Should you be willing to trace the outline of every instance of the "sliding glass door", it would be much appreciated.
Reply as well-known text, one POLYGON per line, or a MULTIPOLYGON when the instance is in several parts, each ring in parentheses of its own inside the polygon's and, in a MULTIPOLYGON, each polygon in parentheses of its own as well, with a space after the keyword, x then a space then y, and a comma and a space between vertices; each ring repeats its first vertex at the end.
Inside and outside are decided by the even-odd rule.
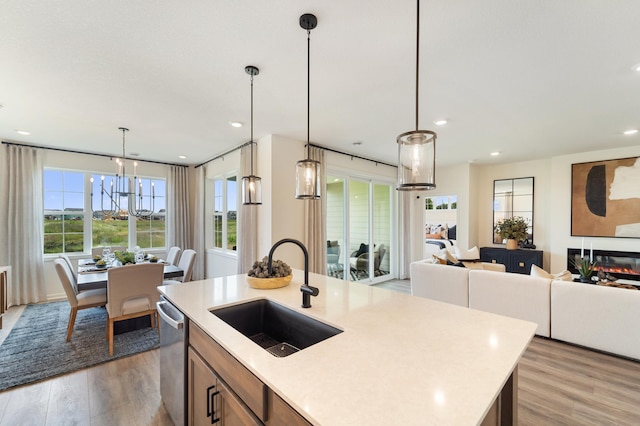
POLYGON ((359 178, 329 175, 326 183, 327 205, 327 274, 333 277, 368 283, 373 283, 392 278, 392 249, 393 185, 359 178))

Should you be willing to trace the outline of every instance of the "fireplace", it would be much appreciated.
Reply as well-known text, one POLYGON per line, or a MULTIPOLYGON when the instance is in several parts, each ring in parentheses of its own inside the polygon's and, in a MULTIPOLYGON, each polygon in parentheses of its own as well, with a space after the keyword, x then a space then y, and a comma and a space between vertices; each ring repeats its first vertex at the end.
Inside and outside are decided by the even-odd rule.
MULTIPOLYGON (((605 250, 593 250, 594 254, 594 259, 597 263, 596 271, 601 269, 613 276, 619 279, 640 281, 640 252, 629 252, 605 250)), ((580 257, 581 250, 568 248, 567 269, 574 274, 578 273, 570 259, 574 259, 578 260, 580 257)), ((584 250, 584 256, 587 257, 590 255, 590 250, 584 250)))

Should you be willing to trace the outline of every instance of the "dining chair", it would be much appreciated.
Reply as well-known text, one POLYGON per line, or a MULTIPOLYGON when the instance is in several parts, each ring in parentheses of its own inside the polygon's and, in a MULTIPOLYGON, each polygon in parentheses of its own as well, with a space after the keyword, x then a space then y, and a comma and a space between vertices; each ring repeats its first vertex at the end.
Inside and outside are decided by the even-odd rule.
POLYGON ((60 254, 58 257, 64 260, 67 264, 72 274, 75 281, 76 283, 77 281, 77 272, 68 256, 64 254, 60 254))
POLYGON ((107 289, 97 289, 78 292, 77 287, 77 282, 74 278, 71 269, 63 258, 59 258, 54 260, 55 269, 67 296, 71 309, 67 330, 66 342, 70 342, 72 333, 74 327, 77 311, 81 309, 103 306, 107 303, 107 289))
POLYGON ((177 266, 183 270, 183 276, 175 280, 164 280, 163 285, 177 284, 186 282, 191 281, 192 274, 196 256, 196 252, 191 249, 186 249, 182 254, 179 262, 177 266))
POLYGON ((180 247, 175 246, 170 248, 167 255, 166 260, 167 263, 176 266, 178 266, 178 262, 180 257, 181 249, 180 247))
POLYGON ((150 316, 152 328, 155 328, 156 318, 156 304, 160 297, 157 287, 162 285, 164 265, 157 263, 142 263, 108 269, 107 290, 106 288, 108 302, 106 306, 108 316, 107 323, 107 337, 109 341, 109 355, 113 357, 114 322, 145 316, 150 316))

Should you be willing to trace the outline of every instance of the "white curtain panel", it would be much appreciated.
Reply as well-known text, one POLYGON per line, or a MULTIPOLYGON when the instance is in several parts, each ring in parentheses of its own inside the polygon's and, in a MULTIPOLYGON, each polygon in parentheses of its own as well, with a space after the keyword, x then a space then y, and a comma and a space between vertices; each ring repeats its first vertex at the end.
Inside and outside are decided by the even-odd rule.
POLYGON ((12 279, 8 293, 8 306, 19 305, 46 301, 46 291, 44 279, 44 258, 43 254, 44 238, 43 171, 41 150, 34 148, 10 145, 4 145, 0 205, 0 264, 12 266, 12 279))
POLYGON ((196 259, 192 274, 192 280, 200 280, 205 278, 205 265, 206 261, 205 252, 205 185, 206 174, 204 165, 195 169, 195 197, 194 232, 194 250, 200 254, 196 259))
MULTIPOLYGON (((188 168, 181 166, 170 166, 169 176, 167 184, 167 211, 166 215, 167 239, 167 247, 178 246, 183 250, 191 248, 190 229, 189 191, 188 174, 188 168)), ((198 263, 198 257, 195 262, 198 263)))
MULTIPOLYGON (((257 205, 242 205, 239 199, 238 209, 237 236, 237 257, 238 255, 237 270, 238 275, 247 273, 258 256, 257 249, 257 235, 258 209, 261 207, 257 205)), ((249 176, 251 172, 251 144, 241 147, 241 163, 240 176, 249 176)))
POLYGON ((326 275, 327 269, 327 255, 326 232, 325 214, 326 208, 326 168, 324 158, 324 150, 320 148, 311 147, 310 154, 311 159, 315 160, 320 162, 321 188, 321 198, 317 200, 305 200, 305 238, 306 244, 309 254, 309 270, 319 274, 326 275))
POLYGON ((412 192, 406 191, 399 191, 400 209, 400 215, 401 219, 399 264, 399 279, 410 279, 411 248, 411 238, 409 237, 411 234, 411 218, 412 192))

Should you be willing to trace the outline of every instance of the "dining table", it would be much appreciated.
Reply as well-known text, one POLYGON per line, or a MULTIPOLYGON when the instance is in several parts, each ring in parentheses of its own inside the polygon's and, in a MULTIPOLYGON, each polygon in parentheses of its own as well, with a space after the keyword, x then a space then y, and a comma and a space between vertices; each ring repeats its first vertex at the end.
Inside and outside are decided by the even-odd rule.
MULTIPOLYGON (((108 267, 101 269, 97 268, 93 259, 79 259, 78 264, 78 274, 77 283, 78 291, 106 288, 108 275, 107 272, 110 267, 108 267)), ((165 261, 159 260, 158 262, 164 264, 164 278, 167 279, 177 278, 183 276, 184 272, 182 269, 174 265, 166 263, 165 261)))

